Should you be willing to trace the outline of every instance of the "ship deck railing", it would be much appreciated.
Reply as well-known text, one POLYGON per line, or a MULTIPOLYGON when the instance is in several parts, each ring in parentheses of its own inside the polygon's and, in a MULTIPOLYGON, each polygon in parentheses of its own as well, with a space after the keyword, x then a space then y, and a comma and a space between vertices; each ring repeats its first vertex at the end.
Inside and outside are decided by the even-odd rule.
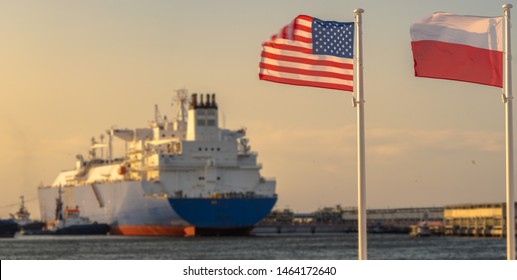
POLYGON ((177 194, 172 197, 179 198, 205 198, 210 199, 231 198, 272 198, 277 197, 277 194, 269 195, 261 195, 253 193, 244 193, 232 192, 228 192, 226 193, 222 193, 212 194, 208 196, 204 197, 188 196, 187 194, 181 195, 183 194, 177 194))

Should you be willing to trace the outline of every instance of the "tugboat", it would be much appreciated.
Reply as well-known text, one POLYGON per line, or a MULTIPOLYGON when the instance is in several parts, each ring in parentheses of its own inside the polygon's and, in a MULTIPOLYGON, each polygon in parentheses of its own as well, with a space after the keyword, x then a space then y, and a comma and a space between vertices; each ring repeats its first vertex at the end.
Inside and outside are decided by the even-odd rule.
POLYGON ((18 224, 13 220, 11 219, 3 220, 4 219, 0 220, 0 238, 10 238, 14 237, 14 236, 18 230, 18 224))
POLYGON ((19 230, 23 232, 23 231, 30 230, 28 231, 42 230, 44 226, 44 223, 39 221, 33 220, 30 219, 30 214, 25 206, 24 196, 20 196, 21 202, 19 210, 15 213, 14 214, 10 214, 12 220, 13 220, 18 224, 19 228, 19 230))
POLYGON ((68 208, 63 209, 63 204, 61 194, 61 190, 58 191, 59 195, 56 201, 56 208, 55 212, 56 218, 54 223, 49 230, 43 230, 25 231, 24 235, 107 235, 110 231, 110 227, 108 224, 104 223, 91 222, 89 218, 80 216, 80 211, 78 206, 73 209, 68 208))
POLYGON ((95 222, 92 223, 89 218, 80 216, 80 211, 77 205, 75 209, 66 208, 63 212, 63 204, 61 194, 61 190, 57 199, 56 200, 56 222, 52 228, 52 233, 56 235, 104 235, 108 234, 110 230, 110 226, 104 223, 100 224, 95 222))

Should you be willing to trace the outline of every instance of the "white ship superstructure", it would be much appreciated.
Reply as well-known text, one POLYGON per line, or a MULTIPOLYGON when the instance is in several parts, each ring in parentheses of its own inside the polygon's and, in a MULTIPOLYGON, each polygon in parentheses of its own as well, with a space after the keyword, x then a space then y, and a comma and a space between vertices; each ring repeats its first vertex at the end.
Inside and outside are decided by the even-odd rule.
MULTIPOLYGON (((274 179, 264 179, 259 172, 262 167, 257 161, 257 153, 251 152, 245 129, 234 130, 222 129, 218 127, 218 109, 215 99, 215 95, 206 95, 206 101, 197 100, 197 95, 193 94, 188 113, 188 123, 186 131, 185 138, 175 137, 175 130, 168 131, 166 126, 159 122, 153 122, 153 128, 152 141, 147 141, 148 147, 143 160, 138 157, 142 153, 136 153, 133 157, 133 161, 138 167, 145 166, 145 170, 141 170, 144 175, 144 186, 147 194, 164 194, 170 197, 180 196, 187 197, 205 197, 228 193, 253 193, 257 195, 274 196, 276 183, 274 179)), ((133 172, 137 172, 141 169, 136 168, 133 172)))

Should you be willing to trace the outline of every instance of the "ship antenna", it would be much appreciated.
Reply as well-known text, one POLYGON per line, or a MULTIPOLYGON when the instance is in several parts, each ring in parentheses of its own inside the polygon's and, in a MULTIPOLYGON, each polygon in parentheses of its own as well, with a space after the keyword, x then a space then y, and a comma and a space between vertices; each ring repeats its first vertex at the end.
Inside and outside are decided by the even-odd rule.
POLYGON ((188 90, 184 88, 176 90, 175 89, 176 95, 176 96, 173 100, 172 104, 171 105, 177 104, 178 109, 177 114, 177 119, 182 122, 186 122, 187 118, 189 101, 188 100, 188 90))
POLYGON ((60 221, 63 220, 63 215, 62 210, 63 206, 62 199, 62 193, 61 186, 59 186, 58 193, 58 197, 56 200, 56 220, 60 221))
POLYGON ((157 104, 155 104, 155 121, 158 125, 159 124, 162 118, 157 104))
POLYGON ((92 136, 91 140, 91 144, 90 155, 92 160, 96 159, 96 155, 95 146, 97 143, 94 136, 93 138, 92 136))
POLYGON ((101 159, 104 159, 104 146, 101 144, 103 144, 104 136, 102 133, 100 136, 101 152, 101 159))

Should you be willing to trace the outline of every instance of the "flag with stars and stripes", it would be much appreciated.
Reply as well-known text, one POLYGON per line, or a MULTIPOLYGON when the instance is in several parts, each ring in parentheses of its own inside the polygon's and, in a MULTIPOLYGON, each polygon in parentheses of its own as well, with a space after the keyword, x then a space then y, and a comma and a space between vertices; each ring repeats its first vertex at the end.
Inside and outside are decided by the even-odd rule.
POLYGON ((262 43, 261 60, 259 66, 259 79, 268 81, 303 86, 308 86, 349 91, 353 91, 353 60, 354 38, 354 22, 346 22, 324 21, 305 15, 298 15, 291 23, 286 26, 277 34, 272 36, 269 41, 262 43))

